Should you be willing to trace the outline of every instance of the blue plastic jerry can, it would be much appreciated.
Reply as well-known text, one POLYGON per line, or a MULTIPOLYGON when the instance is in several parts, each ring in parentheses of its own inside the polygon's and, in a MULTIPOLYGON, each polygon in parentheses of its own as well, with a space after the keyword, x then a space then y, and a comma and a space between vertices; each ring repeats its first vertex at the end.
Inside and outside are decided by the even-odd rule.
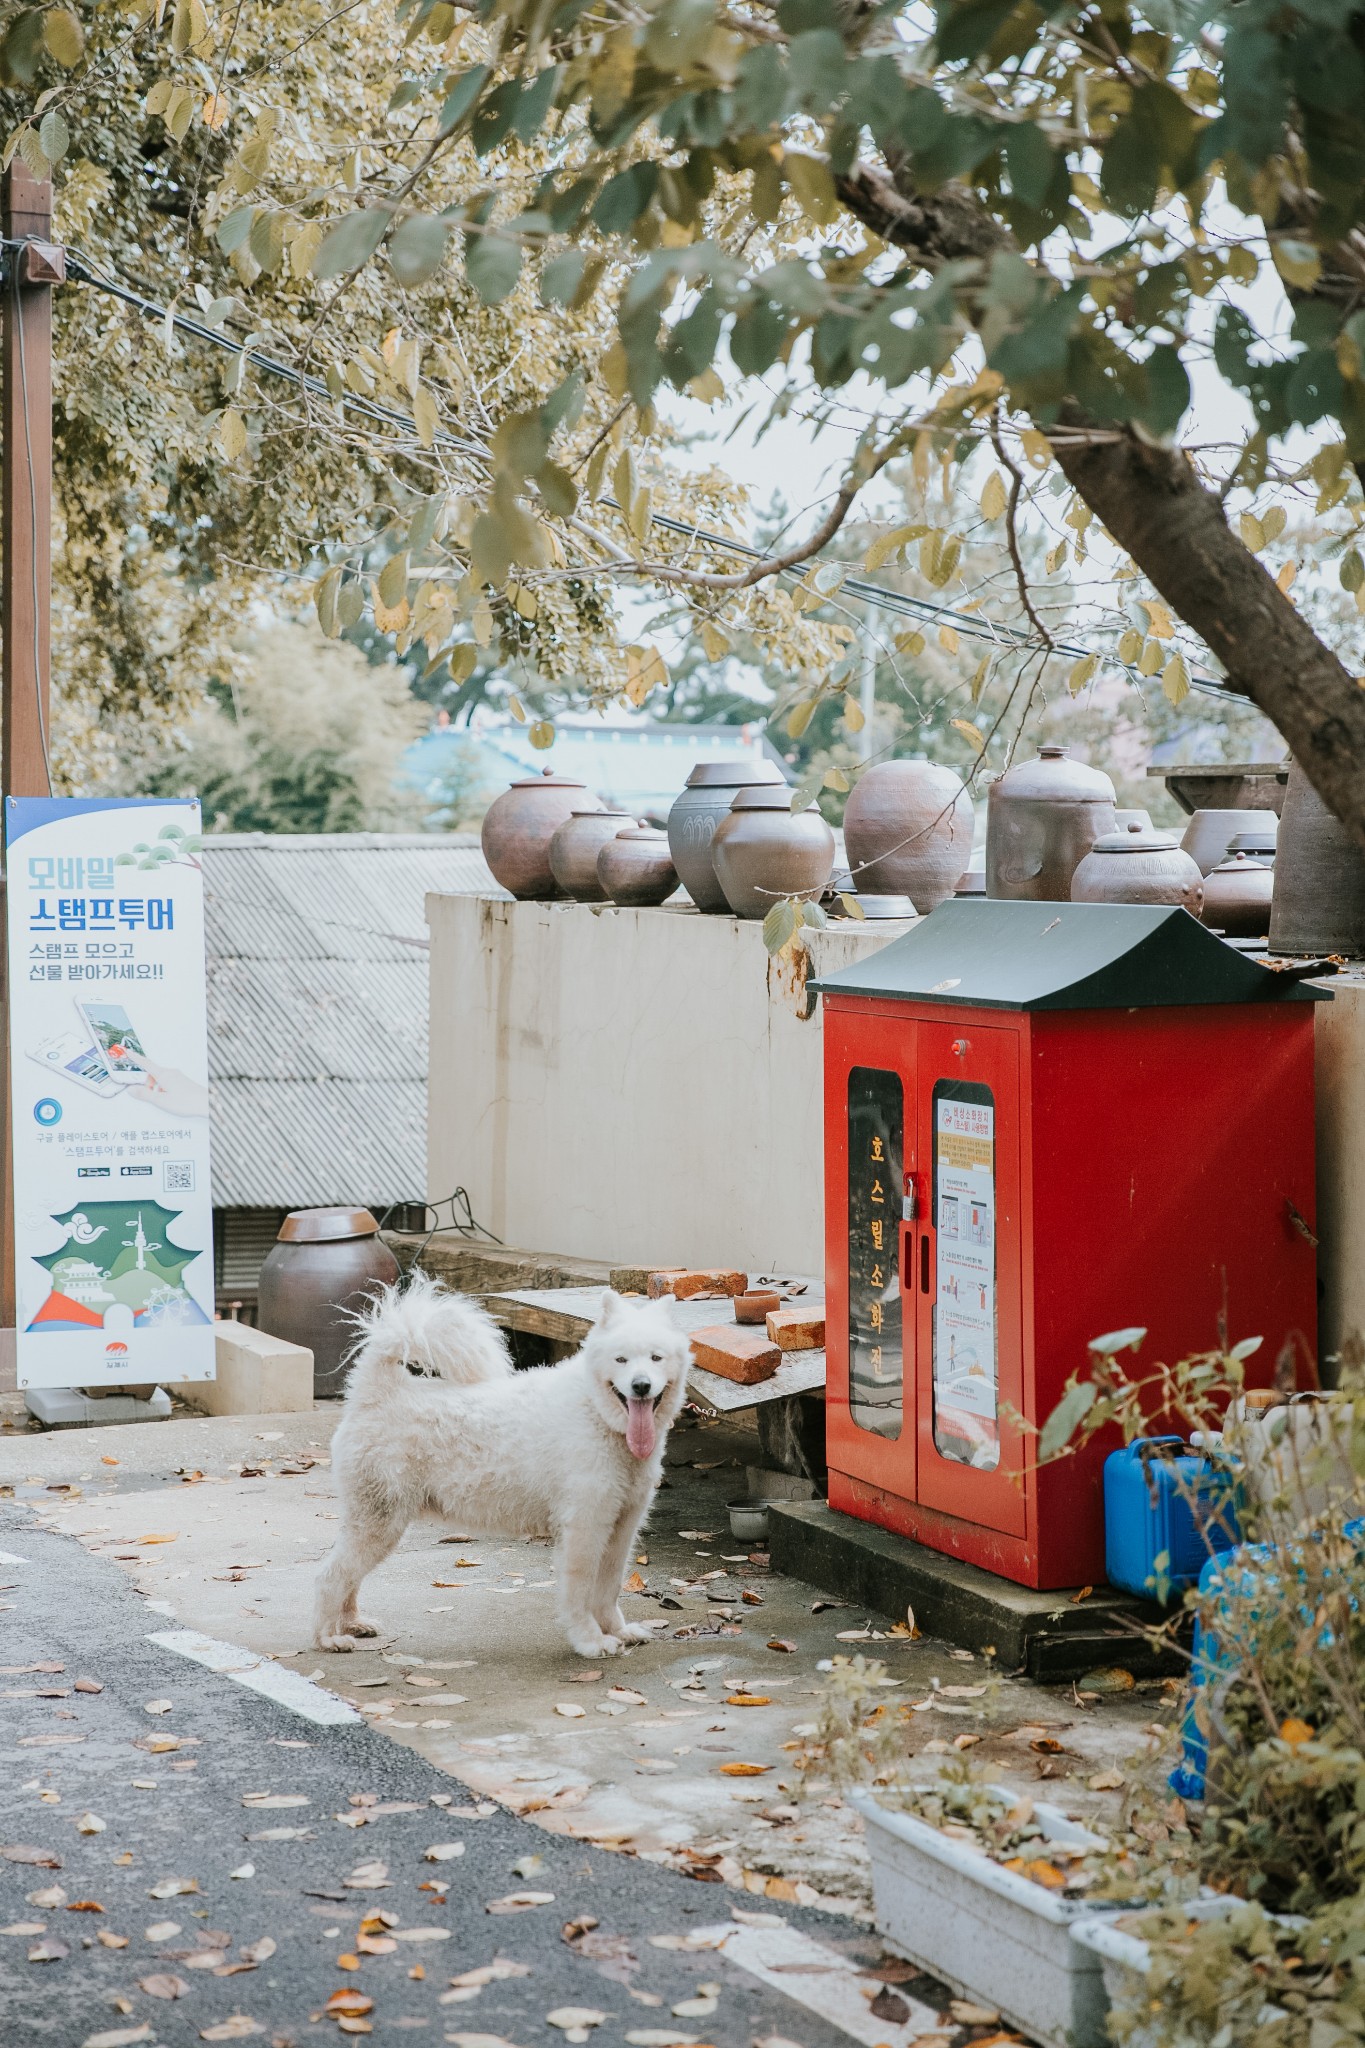
POLYGON ((1239 1537, 1234 1476, 1208 1456, 1193 1450, 1178 1435, 1138 1439, 1107 1457, 1103 1475, 1107 1577, 1110 1584, 1141 1597, 1170 1601, 1195 1584, 1209 1559, 1227 1550, 1239 1537))

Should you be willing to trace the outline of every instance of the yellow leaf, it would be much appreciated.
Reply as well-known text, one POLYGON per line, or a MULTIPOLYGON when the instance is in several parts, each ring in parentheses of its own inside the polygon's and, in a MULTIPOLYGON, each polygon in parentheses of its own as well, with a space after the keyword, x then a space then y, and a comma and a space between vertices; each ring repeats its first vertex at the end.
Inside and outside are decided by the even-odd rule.
POLYGON ((1163 604, 1150 600, 1139 600, 1141 607, 1148 615, 1150 637, 1160 640, 1168 640, 1173 637, 1174 629, 1170 612, 1163 604))
POLYGON ((1155 640, 1148 640, 1144 644, 1138 665, 1139 673, 1145 677, 1153 676, 1161 668, 1163 657, 1161 647, 1155 640))
POLYGON ((969 696, 974 707, 978 704, 989 674, 992 656, 988 650, 980 659, 969 684, 969 696))
POLYGON ((134 1539, 139 1545, 157 1545, 172 1542, 178 1539, 178 1532, 170 1532, 166 1533, 149 1533, 134 1539))
POLYGON ((975 749, 979 753, 984 749, 985 741, 980 729, 971 721, 955 717, 951 722, 952 727, 961 733, 975 749))
POLYGON ((472 628, 476 642, 480 648, 488 648, 493 634, 493 614, 492 607, 486 595, 481 594, 472 612, 472 628))
POLYGON ((248 435, 246 423, 241 413, 234 407, 227 407, 218 422, 218 440, 224 456, 230 461, 236 461, 248 448, 248 435))
POLYGON ((741 1762, 726 1763, 719 1767, 720 1774, 737 1777, 746 1777, 767 1774, 773 1766, 741 1762))
POLYGON ((1287 284, 1299 290, 1310 291, 1316 283, 1321 273, 1321 256, 1312 244, 1294 239, 1272 241, 1271 252, 1274 263, 1282 278, 1287 284))
POLYGON ((795 705, 787 716, 787 730, 790 737, 798 740, 807 728, 816 707, 816 699, 805 699, 795 705))
POLYGON ((226 125, 230 115, 229 103, 224 95, 216 92, 209 95, 202 104, 200 117, 202 122, 214 135, 226 125))
POLYGON ((773 1704, 770 1696, 735 1693, 727 1697, 725 1704, 731 1707, 761 1707, 773 1704))
POLYGON ((914 658, 923 652, 926 644, 925 637, 922 632, 912 629, 896 634, 895 645, 898 652, 910 658, 914 658))
POLYGON ((940 626, 937 637, 940 645, 949 655, 958 653, 960 643, 958 634, 954 628, 945 624, 940 626))
POLYGON ((1032 466, 1041 469, 1048 467, 1051 463, 1053 456, 1051 445, 1046 436, 1033 427, 1021 430, 1019 437, 1022 449, 1032 466))
POLYGON ((825 771, 823 782, 823 787, 842 793, 848 792, 850 785, 847 776, 844 771, 836 766, 832 766, 825 771))
POLYGON ((1176 652, 1162 669, 1162 687, 1164 693, 1173 706, 1178 708, 1189 693, 1188 671, 1183 656, 1176 652))
POLYGON ((1266 535, 1261 520, 1248 511, 1240 515, 1238 524, 1240 536, 1246 546, 1253 551, 1258 551, 1266 545, 1266 535))
POLYGON ((701 402, 709 405, 714 403, 725 395, 724 383, 714 368, 709 368, 689 382, 688 389, 692 396, 701 402))
POLYGON ((861 731, 865 724, 865 718, 860 702, 851 695, 846 695, 844 702, 844 721, 849 731, 855 733, 861 731))
POLYGON ((1047 553, 1045 557, 1045 573, 1051 575, 1061 566, 1065 563, 1067 552, 1067 541, 1063 538, 1056 543, 1047 553))
POLYGON ((1282 565, 1275 579, 1277 586, 1281 592, 1287 595, 1297 575, 1297 564, 1291 560, 1282 565))
POLYGON ((1291 1717, 1283 1721, 1279 1729, 1279 1738, 1293 1749, 1314 1739, 1315 1730, 1302 1719, 1291 1717))
POLYGON ((508 709, 515 720, 519 723, 525 724, 527 720, 527 714, 519 696, 512 692, 507 699, 508 709))
POLYGON ((59 8, 47 13, 43 18, 43 38, 49 52, 65 68, 71 68, 80 62, 85 50, 84 30, 79 18, 68 8, 59 8))
POLYGON ((864 557, 863 566, 866 571, 875 571, 909 542, 925 534, 926 528, 922 523, 897 527, 882 534, 870 545, 864 557))
POLYGON ((413 417, 419 443, 423 448, 430 448, 433 444, 439 421, 439 411, 436 400, 426 385, 419 385, 413 399, 413 417))
POLYGON ((1143 636, 1130 626, 1121 636, 1117 651, 1119 659, 1127 664, 1137 660, 1141 653, 1143 644, 1143 636))
POLYGON ((378 595, 385 608, 396 609, 406 593, 408 577, 408 557, 406 552, 400 551, 392 555, 384 564, 378 579, 378 595))
POLYGON ((866 915, 864 908, 855 896, 847 893, 841 893, 840 900, 846 912, 857 921, 865 921, 866 915))
POLYGON ((378 594, 377 587, 373 602, 373 613, 376 630, 382 633, 400 633, 409 622, 410 610, 406 596, 402 597, 395 606, 386 606, 378 594))
POLYGON ((1007 504, 1007 494, 1004 481, 999 471, 994 471, 988 479, 980 497, 980 508, 984 517, 991 522, 1004 515, 1007 504))
POLYGON ((1098 655, 1093 652, 1080 658, 1071 668, 1068 678, 1068 689, 1073 696, 1077 695, 1093 677, 1098 667, 1098 655))
POLYGON ((801 152, 788 150, 784 154, 782 167, 785 176, 803 212, 818 225, 825 225, 834 219, 839 210, 833 179, 828 163, 801 152))
POLYGON ((531 725, 528 736, 532 746, 539 750, 545 750, 552 746, 555 738, 555 728, 550 721, 542 719, 531 725))
POLYGON ((1267 544, 1271 543, 1279 537, 1286 525, 1286 514, 1283 507, 1276 505, 1268 509, 1261 519, 1261 523, 1267 544))

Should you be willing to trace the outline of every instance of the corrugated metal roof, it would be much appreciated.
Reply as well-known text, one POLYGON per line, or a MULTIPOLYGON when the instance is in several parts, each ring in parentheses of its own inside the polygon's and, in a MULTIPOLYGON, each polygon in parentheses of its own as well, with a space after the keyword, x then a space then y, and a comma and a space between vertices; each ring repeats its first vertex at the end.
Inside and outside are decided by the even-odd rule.
POLYGON ((474 835, 241 835, 212 836, 204 843, 214 1207, 287 1208, 333 1203, 381 1205, 424 1197, 427 1048, 427 962, 424 899, 428 892, 504 895, 493 882, 474 835))

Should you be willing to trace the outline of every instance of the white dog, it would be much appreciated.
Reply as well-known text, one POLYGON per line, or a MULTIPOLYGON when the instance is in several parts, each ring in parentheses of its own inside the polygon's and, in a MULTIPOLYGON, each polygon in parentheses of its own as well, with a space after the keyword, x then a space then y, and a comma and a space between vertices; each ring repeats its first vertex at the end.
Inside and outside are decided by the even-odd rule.
POLYGON ((332 1455, 341 1517, 340 1535, 319 1576, 315 1638, 322 1648, 346 1652, 379 1629, 357 1615, 356 1597, 364 1577, 395 1550, 409 1524, 424 1512, 442 1516, 477 1534, 552 1539, 555 1543, 560 1617, 571 1647, 583 1657, 610 1655, 650 1632, 623 1620, 619 1602, 626 1564, 659 1482, 667 1433, 684 1400, 689 1346, 667 1302, 630 1303, 606 1289, 598 1319, 577 1355, 552 1367, 514 1372, 500 1331, 480 1308, 420 1274, 402 1288, 385 1289, 359 1321, 363 1336, 351 1370, 332 1455))

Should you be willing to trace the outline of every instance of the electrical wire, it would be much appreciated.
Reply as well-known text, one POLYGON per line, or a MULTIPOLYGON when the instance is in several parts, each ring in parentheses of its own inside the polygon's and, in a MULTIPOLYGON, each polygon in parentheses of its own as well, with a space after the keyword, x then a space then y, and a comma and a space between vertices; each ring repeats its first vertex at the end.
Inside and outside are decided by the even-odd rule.
MULTIPOLYGON (((67 248, 68 275, 126 303, 144 315, 238 357, 245 357, 252 366, 332 404, 334 398, 325 381, 233 338, 114 279, 81 252, 67 248)), ((1043 644, 1030 632, 890 588, 862 577, 848 576, 839 583, 837 595, 850 596, 890 614, 949 627, 962 636, 991 643, 1005 651, 1038 650, 1043 644)), ((765 560, 764 550, 738 539, 662 513, 653 513, 651 523, 668 533, 753 562, 765 560)), ((414 434, 416 425, 409 415, 349 391, 344 404, 361 417, 414 434)), ((1251 700, 1208 675, 1191 675, 1190 689, 1221 701, 1250 707, 1251 700)), ((485 462, 488 453, 481 443, 438 429, 432 443, 485 462)), ((1098 649, 1058 639, 1047 652, 1061 659, 1084 660, 1098 649)), ((1106 667, 1122 672, 1138 685, 1152 680, 1131 663, 1104 656, 1106 667)), ((619 510, 613 498, 602 501, 619 510)))
POLYGON ((21 403, 31 523, 29 553, 30 559, 33 644, 33 670, 38 730, 48 793, 51 797, 53 785, 44 701, 41 624, 43 613, 39 580, 37 539, 38 525, 36 479, 31 435, 25 341, 25 324, 21 307, 17 256, 12 250, 9 265, 12 306, 11 315, 17 337, 21 403))

